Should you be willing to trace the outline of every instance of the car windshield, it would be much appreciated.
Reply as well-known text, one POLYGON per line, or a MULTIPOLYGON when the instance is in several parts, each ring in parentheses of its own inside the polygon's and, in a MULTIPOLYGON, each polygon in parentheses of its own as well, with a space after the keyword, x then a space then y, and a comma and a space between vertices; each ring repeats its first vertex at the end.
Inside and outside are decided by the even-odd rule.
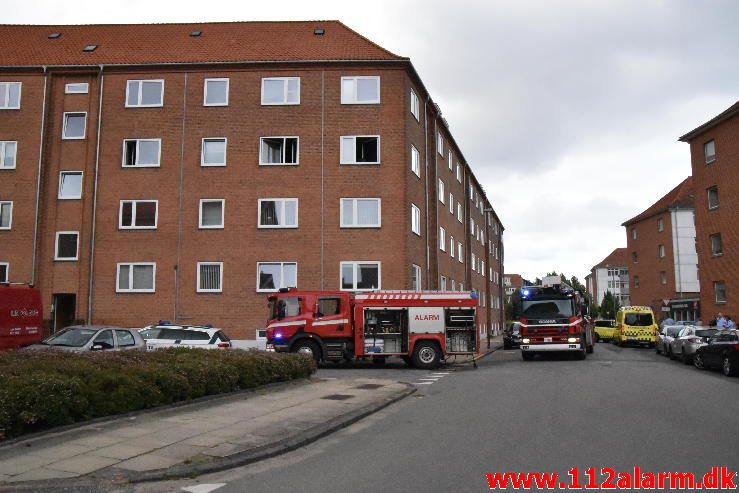
POLYGON ((667 327, 665 330, 665 335, 668 336, 673 337, 677 337, 679 333, 682 329, 682 327, 667 327))
POLYGON ((718 331, 717 329, 697 329, 695 333, 696 337, 709 338, 715 336, 718 331))
POLYGON ((528 319, 559 318, 571 317, 574 313, 573 299, 548 299, 546 300, 524 300, 522 304, 523 308, 523 316, 528 319))
POLYGON ((58 346, 81 347, 85 345, 98 331, 97 329, 81 328, 69 327, 50 337, 44 343, 48 345, 58 346))
POLYGON ((612 328, 613 326, 613 321, 611 320, 597 320, 599 321, 595 321, 595 326, 598 327, 605 327, 612 328))
POLYGON ((632 326, 649 326, 653 324, 653 318, 651 313, 636 313, 632 312, 625 314, 625 319, 624 324, 632 326))
POLYGON ((163 329, 158 327, 155 327, 140 331, 140 335, 142 336, 144 340, 155 339, 157 339, 162 330, 163 329))

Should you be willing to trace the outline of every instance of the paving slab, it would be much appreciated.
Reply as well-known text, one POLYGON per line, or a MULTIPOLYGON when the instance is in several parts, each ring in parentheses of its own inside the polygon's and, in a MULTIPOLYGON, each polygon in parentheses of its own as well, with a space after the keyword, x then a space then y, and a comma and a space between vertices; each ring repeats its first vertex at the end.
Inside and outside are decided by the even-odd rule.
POLYGON ((119 459, 95 456, 90 454, 77 455, 78 456, 52 463, 45 467, 49 469, 66 472, 80 474, 86 474, 120 462, 119 459))
POLYGON ((180 462, 180 459, 158 455, 153 453, 149 453, 118 463, 116 466, 117 468, 140 472, 167 468, 180 462))
POLYGON ((97 449, 91 452, 92 455, 108 458, 112 458, 122 460, 130 459, 130 458, 147 453, 151 450, 149 447, 138 447, 122 444, 114 444, 109 446, 97 449))

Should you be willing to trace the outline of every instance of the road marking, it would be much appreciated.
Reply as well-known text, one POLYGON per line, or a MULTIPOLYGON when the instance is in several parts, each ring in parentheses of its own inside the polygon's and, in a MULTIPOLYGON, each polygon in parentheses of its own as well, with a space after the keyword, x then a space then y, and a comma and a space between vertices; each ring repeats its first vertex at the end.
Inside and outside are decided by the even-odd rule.
POLYGON ((215 484, 204 484, 187 487, 182 487, 181 489, 188 492, 193 493, 209 493, 218 489, 226 485, 228 483, 217 483, 215 484))
POLYGON ((445 376, 451 374, 451 372, 440 372, 436 373, 432 373, 432 375, 445 376))
POLYGON ((418 385, 430 385, 434 383, 435 382, 416 382, 413 384, 418 385))
POLYGON ((418 380, 423 381, 428 381, 435 382, 439 380, 438 378, 421 378, 418 380))

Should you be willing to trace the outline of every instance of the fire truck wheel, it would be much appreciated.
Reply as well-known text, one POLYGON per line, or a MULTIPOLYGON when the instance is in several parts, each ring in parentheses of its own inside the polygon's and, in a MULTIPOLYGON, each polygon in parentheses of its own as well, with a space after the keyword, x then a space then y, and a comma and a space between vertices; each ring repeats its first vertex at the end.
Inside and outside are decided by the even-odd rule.
POLYGON ((575 359, 578 360, 585 360, 587 355, 587 350, 581 350, 583 351, 578 351, 575 355, 575 359))
POLYGON ((524 361, 531 361, 533 360, 535 355, 531 352, 522 352, 522 357, 524 361))
POLYGON ((296 342, 292 348, 291 352, 301 354, 312 357, 317 364, 320 360, 321 355, 320 348, 314 342, 306 339, 296 342))
POLYGON ((440 360, 440 351, 438 345, 432 342, 426 341, 422 341, 417 343, 414 349, 412 360, 415 367, 422 369, 432 369, 438 367, 440 360))

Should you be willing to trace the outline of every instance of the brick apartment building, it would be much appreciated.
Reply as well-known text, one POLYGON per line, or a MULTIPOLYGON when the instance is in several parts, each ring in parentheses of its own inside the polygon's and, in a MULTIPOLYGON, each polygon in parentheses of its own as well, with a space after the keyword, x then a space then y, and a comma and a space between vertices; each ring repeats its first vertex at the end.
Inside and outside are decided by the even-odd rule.
POLYGON ((531 282, 526 280, 519 274, 504 274, 503 281, 505 292, 506 302, 509 302, 511 298, 516 291, 524 286, 527 286, 532 284, 531 282))
POLYGON ((701 301, 703 321, 708 322, 720 311, 735 318, 739 317, 739 125, 739 101, 719 115, 679 138, 690 145, 693 182, 696 194, 695 211, 696 243, 700 267, 701 301))
POLYGON ((586 278, 586 283, 587 289, 596 305, 600 306, 607 291, 610 291, 618 300, 623 307, 631 304, 629 296, 629 273, 627 263, 627 248, 617 248, 600 262, 591 268, 590 274, 586 278))
POLYGON ((480 333, 502 328, 503 226, 409 59, 392 54, 337 21, 132 25, 30 26, 4 25, 0 33, 0 281, 34 284, 42 290, 48 328, 54 331, 75 320, 136 327, 162 319, 222 326, 234 340, 254 340, 266 320, 266 294, 282 287, 335 290, 414 289, 474 290, 480 293, 480 333))
POLYGON ((633 305, 651 306, 658 318, 670 316, 676 320, 696 320, 700 317, 698 267, 694 214, 694 186, 692 177, 689 177, 643 212, 623 223, 627 237, 627 259, 630 278, 630 298, 633 305))

